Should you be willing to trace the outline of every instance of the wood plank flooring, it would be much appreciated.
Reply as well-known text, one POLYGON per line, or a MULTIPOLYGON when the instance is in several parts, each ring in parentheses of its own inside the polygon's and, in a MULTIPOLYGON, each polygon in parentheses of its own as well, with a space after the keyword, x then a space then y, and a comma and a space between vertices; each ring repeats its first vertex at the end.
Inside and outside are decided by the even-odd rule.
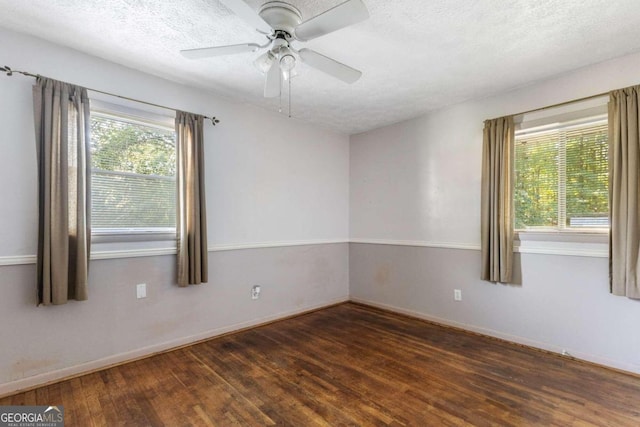
POLYGON ((66 426, 270 426, 522 426, 529 425, 586 426, 640 426, 640 378, 547 354, 496 340, 462 332, 363 306, 348 303, 210 341, 2 399, 0 404, 64 405, 66 426))

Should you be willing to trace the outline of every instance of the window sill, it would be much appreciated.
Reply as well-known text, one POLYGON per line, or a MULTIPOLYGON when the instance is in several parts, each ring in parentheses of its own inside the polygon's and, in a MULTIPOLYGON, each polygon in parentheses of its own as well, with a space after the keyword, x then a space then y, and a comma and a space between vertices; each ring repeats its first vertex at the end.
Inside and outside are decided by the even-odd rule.
POLYGON ((177 238, 175 229, 173 230, 136 230, 134 229, 125 231, 124 230, 94 231, 91 238, 92 243, 98 243, 137 242, 162 241, 175 241, 177 238))
POLYGON ((150 256, 156 254, 176 253, 177 239, 175 231, 169 231, 165 230, 114 230, 93 232, 91 240, 92 244, 92 253, 102 254, 95 259, 103 259, 125 257, 150 256))
POLYGON ((582 256, 591 257, 608 257, 608 245, 609 239, 608 234, 608 230, 602 229, 596 230, 569 230, 565 231, 551 230, 522 230, 516 231, 516 236, 514 240, 514 247, 516 252, 525 253, 557 255, 582 256))
POLYGON ((568 230, 540 229, 531 229, 527 230, 515 230, 516 240, 523 241, 543 241, 564 242, 587 243, 608 243, 608 229, 594 229, 568 230))

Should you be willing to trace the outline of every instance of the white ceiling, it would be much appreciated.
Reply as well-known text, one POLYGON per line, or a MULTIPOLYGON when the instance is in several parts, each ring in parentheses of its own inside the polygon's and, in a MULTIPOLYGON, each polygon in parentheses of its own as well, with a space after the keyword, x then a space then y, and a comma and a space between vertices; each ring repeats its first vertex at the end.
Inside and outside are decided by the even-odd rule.
MULTIPOLYGON (((369 20, 311 41, 306 46, 363 71, 363 77, 355 84, 349 85, 301 65, 293 82, 293 117, 350 134, 360 132, 407 119, 444 106, 506 90, 587 65, 640 50, 640 6, 636 0, 364 0, 371 15, 369 20)), ((263 99, 263 77, 252 64, 256 53, 197 60, 184 59, 178 52, 182 49, 251 42, 262 43, 266 40, 216 0, 0 0, 0 26, 30 34, 149 73, 214 91, 237 100, 277 111, 278 99, 263 99)), ((287 0, 299 8, 305 20, 343 1, 338 0, 287 0)), ((268 0, 245 0, 256 9, 268 0)))

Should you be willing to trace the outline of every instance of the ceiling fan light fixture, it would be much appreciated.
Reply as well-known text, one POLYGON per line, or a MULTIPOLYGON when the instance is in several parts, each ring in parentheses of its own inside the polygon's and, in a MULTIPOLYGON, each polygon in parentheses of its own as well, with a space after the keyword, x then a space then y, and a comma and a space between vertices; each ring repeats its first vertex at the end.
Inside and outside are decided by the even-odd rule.
POLYGON ((266 74, 270 68, 272 64, 275 59, 275 55, 270 51, 268 51, 258 57, 254 62, 255 67, 259 70, 264 74, 266 74))
POLYGON ((336 6, 302 22, 302 15, 298 9, 286 1, 266 1, 257 13, 245 0, 218 0, 268 39, 267 43, 263 45, 253 43, 182 50, 182 55, 191 59, 204 58, 253 51, 266 48, 268 49, 254 61, 254 65, 266 75, 264 96, 269 98, 281 95, 282 79, 289 82, 296 74, 296 66, 299 61, 328 75, 349 84, 354 83, 361 77, 362 72, 307 48, 299 49, 293 47, 292 42, 306 42, 362 21, 368 18, 369 14, 363 0, 344 0, 336 6))
POLYGON ((288 73, 289 72, 294 68, 296 64, 296 60, 295 56, 291 53, 286 53, 282 55, 281 56, 279 61, 280 63, 280 67, 283 71, 288 73))

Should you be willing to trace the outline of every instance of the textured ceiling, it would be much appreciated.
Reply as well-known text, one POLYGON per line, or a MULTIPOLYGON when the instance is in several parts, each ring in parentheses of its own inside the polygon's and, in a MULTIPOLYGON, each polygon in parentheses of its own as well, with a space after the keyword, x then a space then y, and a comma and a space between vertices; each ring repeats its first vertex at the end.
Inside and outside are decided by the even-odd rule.
MULTIPOLYGON (((640 50, 640 8, 637 0, 365 0, 371 16, 369 20, 308 42, 306 46, 363 71, 363 77, 351 86, 304 66, 298 67, 299 76, 293 79, 293 116, 301 120, 351 134, 407 119, 444 106, 509 89, 593 63, 640 50)), ((257 52, 199 60, 187 60, 178 53, 182 49, 251 42, 263 43, 265 39, 233 14, 217 0, 0 0, 0 26, 30 34, 146 72, 195 86, 206 88, 237 100, 278 111, 278 99, 263 99, 263 77, 252 64, 257 52)), ((306 19, 342 2, 342 0, 287 0, 298 8, 306 19)), ((246 0, 257 10, 267 0, 246 0)))

